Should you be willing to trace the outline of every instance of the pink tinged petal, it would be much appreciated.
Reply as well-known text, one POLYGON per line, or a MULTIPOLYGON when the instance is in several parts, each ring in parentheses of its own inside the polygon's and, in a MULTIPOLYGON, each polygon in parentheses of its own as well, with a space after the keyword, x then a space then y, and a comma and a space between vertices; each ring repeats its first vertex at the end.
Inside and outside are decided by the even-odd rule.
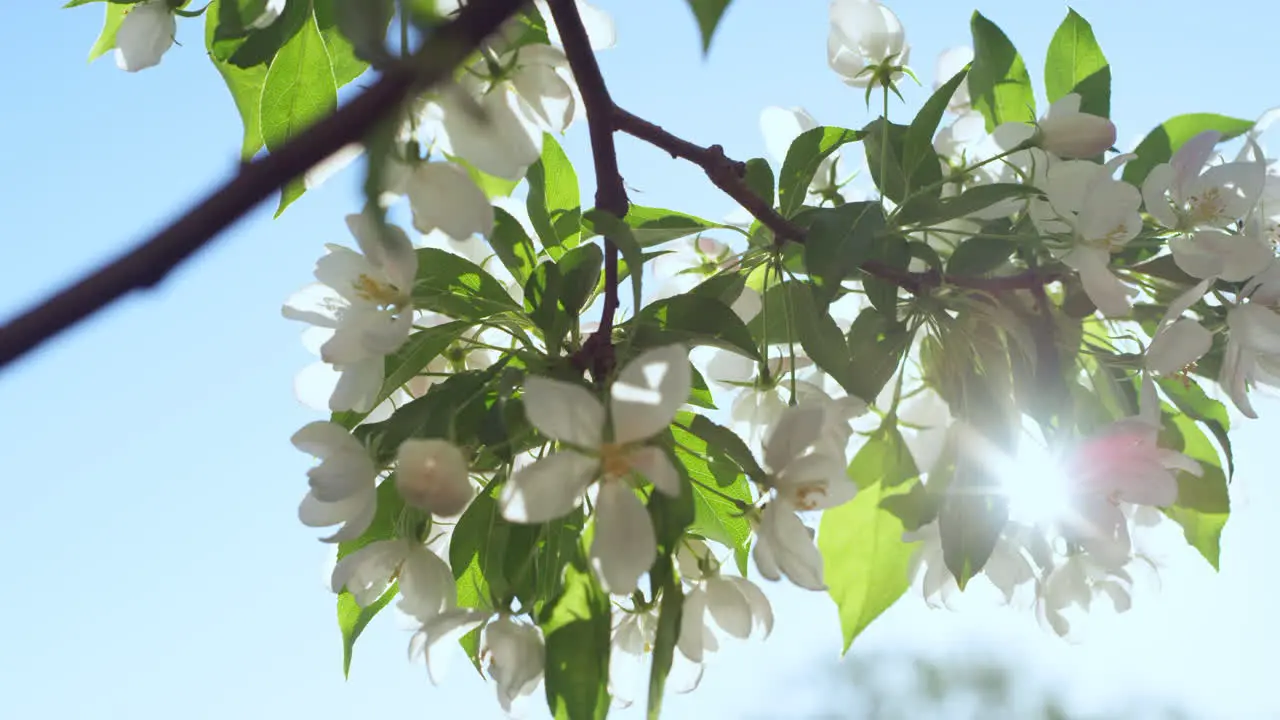
POLYGON ((1197 322, 1189 318, 1182 318, 1157 333, 1147 351, 1146 362, 1146 370, 1159 374, 1169 374, 1178 372, 1205 355, 1211 347, 1213 335, 1197 322))
POLYGON ((706 592, 701 588, 696 588, 685 596, 682 609, 680 633, 677 642, 677 647, 684 656, 694 663, 702 663, 704 658, 704 646, 705 616, 707 605, 706 592))
POLYGON ((409 177, 406 189, 413 215, 414 228, 425 234, 437 229, 456 240, 465 240, 474 234, 491 235, 494 223, 494 210, 485 194, 462 168, 452 163, 442 162, 430 162, 417 165, 409 177))
POLYGON ((657 556, 656 538, 651 520, 644 506, 626 482, 618 480, 607 480, 601 483, 595 506, 596 528, 590 552, 591 563, 607 592, 622 595, 630 594, 636 589, 639 578, 651 567, 657 556))
POLYGON ((349 410, 360 412, 367 412, 373 409, 374 403, 383 383, 385 364, 382 357, 373 357, 339 367, 341 375, 330 399, 329 408, 335 412, 349 410))
POLYGON ((782 413, 764 444, 764 460, 768 469, 778 472, 782 470, 817 442, 821 433, 826 411, 819 405, 797 406, 787 406, 782 413))
POLYGON ((1180 205, 1189 199, 1191 184, 1198 176, 1212 155, 1215 147, 1221 139, 1221 133, 1213 130, 1206 130, 1186 141, 1172 157, 1170 163, 1174 172, 1173 183, 1174 199, 1180 205))
POLYGON ((731 582, 735 587, 746 599, 750 608, 753 623, 763 628, 763 634, 766 639, 772 632, 774 621, 774 616, 771 605, 766 595, 753 583, 745 578, 734 576, 721 576, 721 581, 731 582))
POLYGON ((1265 355, 1280 355, 1280 315, 1266 307, 1253 303, 1248 303, 1234 307, 1228 311, 1227 318, 1228 325, 1232 338, 1240 341, 1243 346, 1265 355))
POLYGON ((426 547, 413 544, 402 565, 399 580, 399 593, 401 597, 396 606, 402 611, 414 617, 420 622, 425 622, 440 613, 452 608, 456 600, 456 584, 451 570, 445 561, 426 547))
POLYGON ((750 634, 752 623, 751 608, 747 599, 740 590, 726 579, 717 576, 706 580, 707 605, 713 620, 728 634, 739 639, 746 639, 750 634))
POLYGON ((1144 204, 1147 212, 1163 227, 1172 229, 1178 227, 1179 221, 1167 197, 1174 179, 1175 173, 1173 166, 1167 163, 1161 163, 1153 168, 1144 179, 1141 190, 1144 204))
POLYGON ((1105 250, 1083 246, 1078 246, 1062 258, 1063 262, 1077 271, 1087 295, 1103 314, 1108 317, 1116 317, 1128 314, 1130 307, 1130 296, 1137 294, 1136 290, 1124 284, 1108 267, 1110 254, 1105 250))
POLYGON ((645 477, 659 491, 671 497, 678 497, 681 492, 681 483, 679 474, 666 453, 660 448, 652 446, 645 446, 631 451, 628 456, 628 461, 631 467, 645 477))
POLYGON ((610 414, 613 421, 614 443, 629 443, 647 439, 667 429, 680 407, 687 402, 693 384, 687 349, 680 345, 671 345, 645 352, 628 363, 611 386, 610 414))
POLYGON ((534 524, 561 517, 581 505, 584 492, 599 472, 599 460, 568 450, 553 453, 514 473, 504 486, 499 497, 499 506, 505 519, 512 522, 534 524))
POLYGON ((599 400, 582 386, 538 376, 526 377, 523 395, 524 405, 528 421, 544 435, 554 440, 565 442, 581 447, 594 449, 601 445, 603 428, 605 422, 604 409, 599 400))
POLYGON ((338 561, 331 578, 331 589, 336 594, 345 589, 352 594, 360 607, 366 607, 378 599, 390 585, 410 549, 408 541, 396 539, 374 542, 345 556, 338 561))
MULTIPOLYGON (((1138 505, 1165 507, 1175 503, 1178 495, 1178 488, 1175 475, 1166 468, 1165 462, 1170 458, 1167 451, 1155 450, 1153 458, 1154 462, 1149 466, 1135 470, 1125 481, 1120 491, 1120 499, 1138 505)), ((1199 467, 1192 460, 1192 466, 1199 467)))

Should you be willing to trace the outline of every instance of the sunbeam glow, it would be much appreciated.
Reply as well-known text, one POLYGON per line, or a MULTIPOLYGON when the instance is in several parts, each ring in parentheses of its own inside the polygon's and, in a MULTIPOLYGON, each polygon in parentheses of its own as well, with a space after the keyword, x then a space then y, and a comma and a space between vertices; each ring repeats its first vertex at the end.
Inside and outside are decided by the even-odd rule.
POLYGON ((1043 444, 1024 438, 1016 455, 1012 458, 1001 453, 995 461, 996 474, 1004 491, 1009 499, 1010 519, 1019 522, 1034 524, 1063 520, 1072 508, 1071 481, 1062 459, 1049 451, 1043 444))

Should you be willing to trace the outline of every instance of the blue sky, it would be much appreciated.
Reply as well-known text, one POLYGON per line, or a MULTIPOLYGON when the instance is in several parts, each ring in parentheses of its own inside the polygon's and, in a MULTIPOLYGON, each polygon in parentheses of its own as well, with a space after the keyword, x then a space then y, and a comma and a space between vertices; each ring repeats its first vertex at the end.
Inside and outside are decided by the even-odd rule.
MULTIPOLYGON (((327 551, 294 517, 309 460, 289 446, 290 433, 317 416, 292 397, 293 375, 311 359, 299 342, 300 327, 279 317, 283 299, 307 281, 324 242, 349 242, 341 216, 359 206, 354 171, 303 198, 277 221, 265 207, 247 217, 155 291, 130 297, 0 375, 0 406, 6 418, 0 438, 0 544, 7 548, 0 597, 8 622, 0 648, 0 695, 13 718, 336 718, 440 711, 497 714, 491 691, 462 666, 438 689, 403 659, 410 631, 390 615, 378 621, 358 646, 350 681, 342 681, 340 647, 325 575, 327 551)), ((89 66, 83 61, 102 21, 100 5, 63 11, 49 1, 13 3, 0 27, 0 43, 12 65, 0 114, 0 136, 7 138, 0 204, 10 254, 0 266, 0 317, 5 317, 139 240, 226 178, 235 168, 240 131, 233 105, 203 53, 201 20, 180 22, 178 42, 159 67, 132 75, 117 70, 109 56, 89 66)), ((920 646, 957 654, 989 646, 1014 646, 1034 672, 1064 686, 1084 705, 1107 707, 1126 692, 1161 693, 1236 718, 1280 713, 1266 683, 1280 624, 1269 612, 1278 502, 1268 464, 1280 403, 1260 404, 1264 419, 1244 427, 1237 442, 1236 514, 1228 528, 1219 577, 1186 551, 1165 578, 1163 595, 1140 598, 1138 608, 1093 645, 1074 649, 1042 635, 1025 617, 927 612, 914 600, 900 604, 870 630, 854 652, 920 646)), ((737 0, 704 62, 685 3, 600 1, 618 20, 620 43, 599 58, 618 104, 698 143, 721 143, 734 158, 764 155, 757 117, 765 105, 804 105, 820 122, 860 127, 868 118, 859 93, 843 86, 824 64, 825 2, 737 0)), ((1273 41, 1280 8, 1249 1, 1080 1, 1073 6, 1091 22, 1114 68, 1113 115, 1124 143, 1171 115, 1206 110, 1252 119, 1279 102, 1273 41)), ((668 701, 672 717, 696 712, 798 714, 824 693, 840 646, 835 612, 826 597, 783 590, 775 595, 780 621, 775 636, 712 663, 698 693, 668 701)), ((625 137, 619 158, 635 202, 720 217, 733 207, 691 168, 625 137)), ((902 0, 891 4, 907 28, 915 68, 928 84, 938 51, 966 41, 971 3, 902 0)), ((1044 48, 1067 7, 1050 1, 977 2, 1019 45, 1039 86, 1044 48)), ((588 194, 592 177, 581 126, 564 141, 588 194)))

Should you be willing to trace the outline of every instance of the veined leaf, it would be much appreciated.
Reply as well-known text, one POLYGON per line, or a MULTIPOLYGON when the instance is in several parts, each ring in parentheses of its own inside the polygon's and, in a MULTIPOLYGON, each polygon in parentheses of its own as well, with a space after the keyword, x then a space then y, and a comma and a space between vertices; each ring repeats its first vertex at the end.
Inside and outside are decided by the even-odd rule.
POLYGON ((1254 122, 1211 113, 1196 113, 1175 116, 1151 131, 1133 151, 1138 157, 1126 164, 1121 177, 1124 181, 1139 187, 1152 168, 1171 159, 1174 153, 1188 140, 1205 130, 1216 130, 1222 133, 1222 140, 1226 141, 1244 134, 1254 126, 1254 122))
POLYGON ((250 160, 264 144, 260 124, 260 99, 267 72, 265 64, 243 68, 218 58, 214 53, 215 40, 220 26, 220 0, 215 0, 206 11, 206 47, 210 54, 210 59, 222 77, 231 95, 241 119, 243 127, 243 138, 240 157, 244 160, 250 160))
POLYGON ((529 168, 527 176, 529 189, 526 204, 530 220, 543 246, 553 258, 558 260, 563 252, 577 245, 581 236, 582 214, 577 177, 570 161, 552 135, 544 132, 542 153, 539 161, 529 168))
POLYGON ((1090 24, 1070 7, 1067 16, 1054 34, 1049 46, 1045 67, 1045 84, 1047 99, 1051 103, 1072 92, 1081 94, 1081 112, 1109 118, 1110 106, 1111 74, 1109 65, 1095 37, 1090 24))
POLYGON ((1007 36, 993 23, 976 10, 971 21, 974 56, 968 78, 969 88, 973 106, 981 112, 986 120, 986 129, 989 133, 999 124, 1012 121, 1034 123, 1036 119, 1034 95, 1029 76, 1023 60, 1007 36))
POLYGON ((824 126, 810 129, 798 135, 789 147, 781 169, 778 184, 778 197, 779 209, 784 216, 791 217, 804 203, 811 183, 821 163, 841 146, 862 139, 865 133, 844 128, 824 126))
POLYGON ((700 30, 704 55, 708 52, 714 33, 721 19, 731 0, 686 0, 694 14, 700 30))

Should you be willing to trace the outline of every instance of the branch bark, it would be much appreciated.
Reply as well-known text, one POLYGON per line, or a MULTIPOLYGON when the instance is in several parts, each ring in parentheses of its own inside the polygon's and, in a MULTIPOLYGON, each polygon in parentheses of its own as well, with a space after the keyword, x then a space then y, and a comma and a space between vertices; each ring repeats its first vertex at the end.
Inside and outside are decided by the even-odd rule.
MULTIPOLYGON (((549 9, 561 37, 566 57, 581 95, 586 113, 596 179, 595 207, 622 219, 629 212, 629 201, 624 182, 619 169, 614 139, 615 125, 615 107, 597 62, 575 0, 548 0, 549 9)), ((573 358, 574 364, 583 369, 590 369, 596 382, 603 382, 612 371, 615 361, 612 340, 613 323, 618 307, 619 282, 618 277, 619 252, 617 246, 605 235, 605 293, 600 324, 573 358)))
POLYGON ((367 90, 277 151, 241 167, 237 175, 177 220, 135 248, 0 327, 0 368, 5 366, 133 290, 147 289, 158 284, 177 266, 213 240, 221 232, 283 186, 346 145, 358 141, 399 106, 413 90, 443 81, 490 34, 519 10, 526 0, 471 0, 455 19, 439 28, 421 51, 401 65, 391 67, 367 90))

